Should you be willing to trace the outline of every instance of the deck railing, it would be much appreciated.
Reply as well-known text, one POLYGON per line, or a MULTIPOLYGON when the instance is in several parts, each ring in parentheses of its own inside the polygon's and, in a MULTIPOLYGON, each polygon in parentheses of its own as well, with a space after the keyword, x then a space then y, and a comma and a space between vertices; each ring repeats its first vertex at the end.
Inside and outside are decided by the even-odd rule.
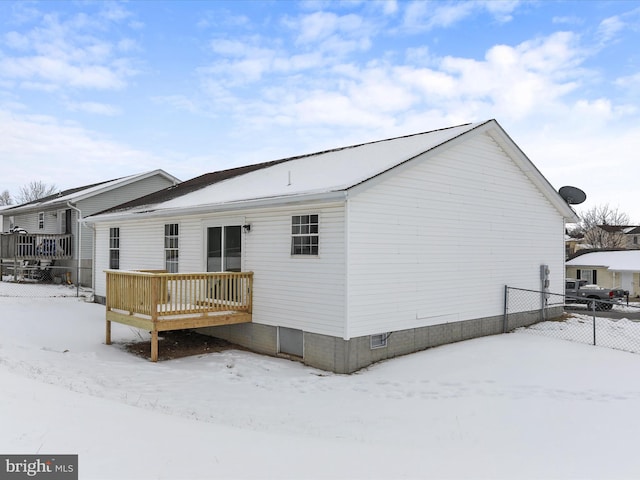
POLYGON ((125 312, 131 315, 141 315, 154 320, 176 316, 198 314, 206 315, 212 312, 239 312, 252 313, 252 290, 253 272, 213 272, 191 273, 167 273, 159 270, 133 271, 106 270, 106 304, 107 310, 125 312))
POLYGON ((68 259, 72 258, 72 234, 46 234, 12 233, 10 234, 0 234, 0 257, 5 259, 28 260, 45 260, 68 259))

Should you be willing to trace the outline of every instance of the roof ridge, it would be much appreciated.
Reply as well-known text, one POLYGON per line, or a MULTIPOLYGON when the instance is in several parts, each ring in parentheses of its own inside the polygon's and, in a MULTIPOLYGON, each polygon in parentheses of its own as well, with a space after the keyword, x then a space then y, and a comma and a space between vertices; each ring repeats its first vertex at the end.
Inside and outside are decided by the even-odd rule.
POLYGON ((119 177, 117 178, 98 182, 78 187, 73 187, 65 190, 61 190, 57 192, 47 196, 32 200, 28 202, 16 205, 12 205, 11 208, 16 208, 15 209, 34 205, 52 200, 75 193, 104 184, 115 181, 119 180, 126 177, 119 177))

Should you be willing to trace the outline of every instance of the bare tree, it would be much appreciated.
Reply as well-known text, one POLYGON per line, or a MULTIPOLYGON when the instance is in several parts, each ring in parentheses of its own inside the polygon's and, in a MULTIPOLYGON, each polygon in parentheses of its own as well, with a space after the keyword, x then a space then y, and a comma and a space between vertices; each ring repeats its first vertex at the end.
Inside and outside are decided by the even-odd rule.
POLYGON ((17 199, 20 204, 26 203, 46 197, 55 193, 59 190, 57 188, 54 184, 49 185, 41 181, 31 181, 30 183, 21 187, 17 199))
POLYGON ((576 230, 583 235, 583 243, 592 248, 602 249, 623 248, 627 247, 627 240, 622 227, 629 226, 630 222, 630 218, 628 214, 622 212, 617 208, 612 208, 607 204, 595 206, 579 215, 580 221, 576 230))
POLYGON ((13 204, 13 200, 8 190, 4 190, 0 195, 0 206, 4 206, 11 205, 13 204))

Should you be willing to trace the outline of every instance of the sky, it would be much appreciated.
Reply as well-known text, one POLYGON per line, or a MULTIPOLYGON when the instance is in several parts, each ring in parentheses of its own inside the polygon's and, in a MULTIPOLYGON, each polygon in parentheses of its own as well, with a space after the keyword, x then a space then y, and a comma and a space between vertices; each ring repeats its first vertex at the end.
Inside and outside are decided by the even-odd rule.
MULTIPOLYGON (((120 324, 113 324, 113 345, 104 345, 104 306, 61 296, 70 293, 68 286, 0 282, 0 425, 0 455, 78 455, 79 479, 343 479, 593 479, 637 479, 640 468, 637 461, 640 395, 637 379, 640 362, 640 324, 632 320, 597 318, 597 346, 593 346, 592 319, 577 309, 562 322, 544 322, 527 329, 441 346, 375 364, 352 375, 341 375, 310 368, 299 362, 234 349, 153 363, 124 350, 124 343, 149 338, 148 333, 120 324), (54 298, 40 298, 47 289, 54 298)), ((630 312, 633 307, 615 306, 615 310, 630 312)))
POLYGON ((640 203, 636 199, 635 179, 640 178, 640 1, 467 1, 463 2, 399 1, 163 1, 123 2, 0 1, 0 189, 17 196, 20 186, 36 180, 65 189, 160 168, 183 180, 212 171, 488 119, 496 119, 555 188, 573 184, 586 192, 587 200, 577 212, 605 203, 630 215, 632 222, 640 223, 640 203))

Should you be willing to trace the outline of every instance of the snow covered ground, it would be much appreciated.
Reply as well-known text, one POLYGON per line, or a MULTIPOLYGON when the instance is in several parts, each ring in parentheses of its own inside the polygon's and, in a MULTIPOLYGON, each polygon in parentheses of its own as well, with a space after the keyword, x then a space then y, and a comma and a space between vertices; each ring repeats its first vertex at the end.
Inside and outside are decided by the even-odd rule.
MULTIPOLYGON (((0 454, 79 454, 80 479, 342 478, 594 478, 611 479, 640 477, 636 445, 640 428, 640 355, 533 334, 528 330, 449 345, 384 362, 349 376, 326 373, 291 361, 232 350, 154 364, 129 354, 117 345, 104 346, 104 307, 76 298, 19 298, 3 296, 0 290, 0 454)), ((139 331, 122 325, 113 325, 113 340, 122 343, 139 338, 139 331)), ((623 329, 634 330, 634 322, 617 322, 623 329)))

